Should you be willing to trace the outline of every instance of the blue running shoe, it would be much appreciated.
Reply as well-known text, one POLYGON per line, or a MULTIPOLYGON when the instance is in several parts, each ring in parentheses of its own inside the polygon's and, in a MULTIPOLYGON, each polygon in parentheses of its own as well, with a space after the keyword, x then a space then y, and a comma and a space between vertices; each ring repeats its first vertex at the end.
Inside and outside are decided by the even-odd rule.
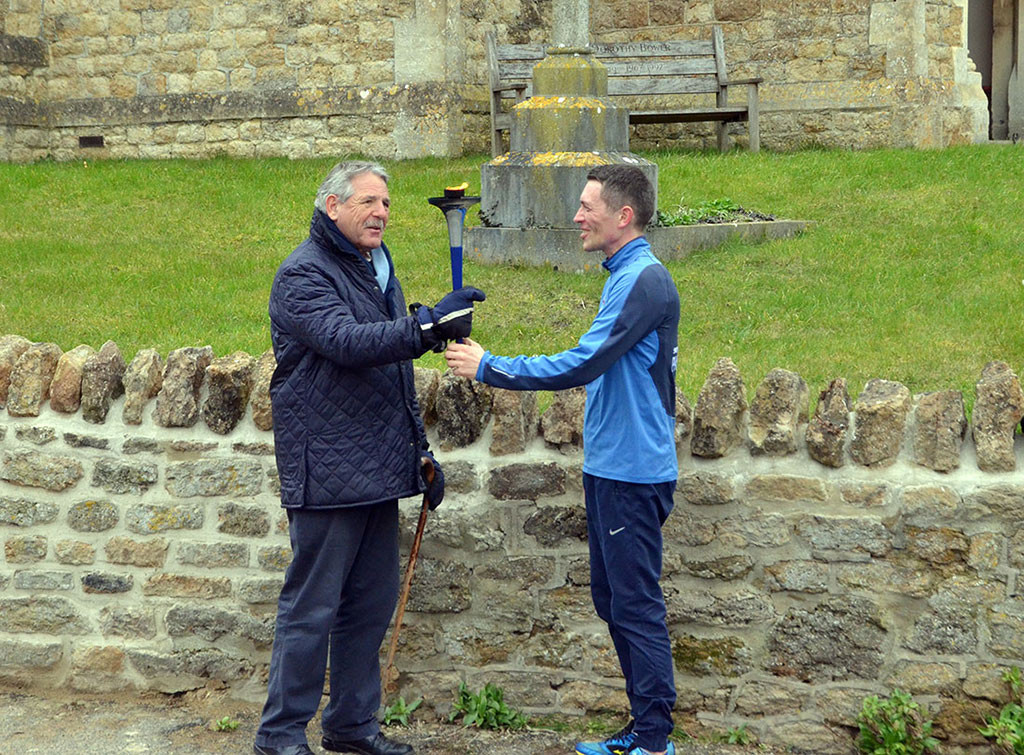
MULTIPOLYGON (((627 755, 650 755, 650 751, 638 746, 630 750, 629 750, 627 755)), ((669 742, 664 755, 675 755, 676 751, 673 743, 669 742)))
POLYGON ((632 718, 625 727, 608 738, 600 742, 582 742, 577 744, 575 751, 578 755, 628 755, 636 738, 633 732, 634 722, 632 718))

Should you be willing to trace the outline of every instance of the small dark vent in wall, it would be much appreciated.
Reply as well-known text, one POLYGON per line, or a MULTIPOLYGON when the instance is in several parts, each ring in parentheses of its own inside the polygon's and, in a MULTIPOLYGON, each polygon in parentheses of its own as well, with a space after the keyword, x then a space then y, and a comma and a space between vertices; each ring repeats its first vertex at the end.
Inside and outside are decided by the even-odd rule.
POLYGON ((80 148, 100 148, 104 147, 104 137, 100 134, 95 136, 80 136, 78 140, 80 148))

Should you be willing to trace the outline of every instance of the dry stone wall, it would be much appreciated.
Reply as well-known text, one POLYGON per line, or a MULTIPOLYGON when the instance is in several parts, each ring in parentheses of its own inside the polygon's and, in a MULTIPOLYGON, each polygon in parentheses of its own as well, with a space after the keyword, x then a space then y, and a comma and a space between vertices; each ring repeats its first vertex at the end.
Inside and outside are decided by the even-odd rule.
MULTIPOLYGON (((347 3, 270 0, 261 3, 172 0, 0 0, 0 160, 287 155, 294 158, 357 153, 393 158, 484 152, 489 148, 487 78, 483 41, 488 30, 506 42, 552 42, 551 0, 457 0, 441 3, 412 0, 357 0, 347 3)), ((660 0, 591 0, 590 35, 597 42, 709 38, 713 24, 723 27, 731 76, 762 76, 762 145, 778 150, 813 144, 859 148, 882 146, 932 147, 986 140, 988 132, 987 100, 966 49, 966 0, 689 0, 683 3, 660 0)), ((714 147, 710 124, 634 126, 632 148, 714 147)), ((743 144, 747 129, 735 126, 736 141, 743 144)))
MULTIPOLYGON (((764 741, 817 753, 848 752, 863 697, 900 687, 924 702, 949 753, 981 747, 977 724, 1004 701, 1003 669, 1024 665, 1024 607, 1019 590, 1024 557, 1021 423, 1024 393, 1012 367, 996 360, 980 370, 969 421, 960 391, 919 394, 895 381, 872 380, 853 396, 842 377, 821 388, 784 369, 772 370, 751 390, 734 364, 722 358, 693 402, 679 395, 677 433, 681 465, 674 510, 665 526, 664 587, 679 691, 677 717, 691 733, 745 727, 764 741)), ((216 356, 209 347, 178 349, 165 356, 145 349, 127 361, 114 343, 70 349, 9 335, 0 337, 0 682, 11 688, 65 687, 83 693, 143 690, 177 692, 213 684, 258 700, 265 688, 277 595, 290 557, 286 521, 278 502, 268 390, 273 354, 216 356)), ((433 370, 417 369, 417 389, 448 487, 445 503, 429 517, 397 659, 404 699, 425 698, 424 714, 446 712, 459 682, 500 684, 511 703, 531 713, 621 713, 627 707, 613 647, 591 607, 581 475, 582 388, 556 394, 539 417, 536 395, 495 390, 433 370)), ((412 499, 401 504, 403 553, 410 545, 420 505, 412 499)))

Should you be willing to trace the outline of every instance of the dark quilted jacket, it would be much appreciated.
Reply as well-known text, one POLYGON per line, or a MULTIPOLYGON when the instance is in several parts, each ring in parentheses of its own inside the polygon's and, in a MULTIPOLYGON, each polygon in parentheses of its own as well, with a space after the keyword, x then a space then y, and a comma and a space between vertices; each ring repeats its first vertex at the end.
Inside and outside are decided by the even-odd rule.
POLYGON ((309 237, 281 264, 273 282, 269 307, 273 348, 278 363, 270 387, 282 506, 300 508, 330 508, 407 497, 420 493, 425 488, 419 471, 420 452, 427 447, 415 391, 411 360, 426 351, 416 317, 407 315, 404 298, 386 248, 392 277, 382 293, 369 265, 319 210, 314 215, 309 237))

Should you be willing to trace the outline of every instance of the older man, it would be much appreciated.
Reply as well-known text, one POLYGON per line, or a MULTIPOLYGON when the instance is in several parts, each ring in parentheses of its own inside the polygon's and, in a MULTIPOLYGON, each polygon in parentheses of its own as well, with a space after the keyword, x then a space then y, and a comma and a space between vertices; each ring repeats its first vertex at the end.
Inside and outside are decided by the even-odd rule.
POLYGON ((333 167, 318 190, 309 236, 280 266, 272 286, 269 305, 272 341, 277 363, 270 387, 282 504, 288 515, 292 555, 279 602, 266 701, 253 749, 260 755, 302 755, 310 752, 304 729, 319 707, 328 661, 330 668, 330 696, 322 715, 324 749, 371 755, 408 755, 414 749, 384 737, 375 716, 380 704, 379 650, 398 597, 398 499, 425 492, 435 508, 443 496, 443 474, 429 451, 416 398, 411 360, 448 340, 470 335, 473 302, 484 300, 483 292, 467 287, 449 293, 434 307, 421 307, 408 315, 389 250, 382 241, 390 210, 387 172, 372 162, 344 162, 333 167), (435 469, 430 486, 425 481, 425 469, 435 469))

